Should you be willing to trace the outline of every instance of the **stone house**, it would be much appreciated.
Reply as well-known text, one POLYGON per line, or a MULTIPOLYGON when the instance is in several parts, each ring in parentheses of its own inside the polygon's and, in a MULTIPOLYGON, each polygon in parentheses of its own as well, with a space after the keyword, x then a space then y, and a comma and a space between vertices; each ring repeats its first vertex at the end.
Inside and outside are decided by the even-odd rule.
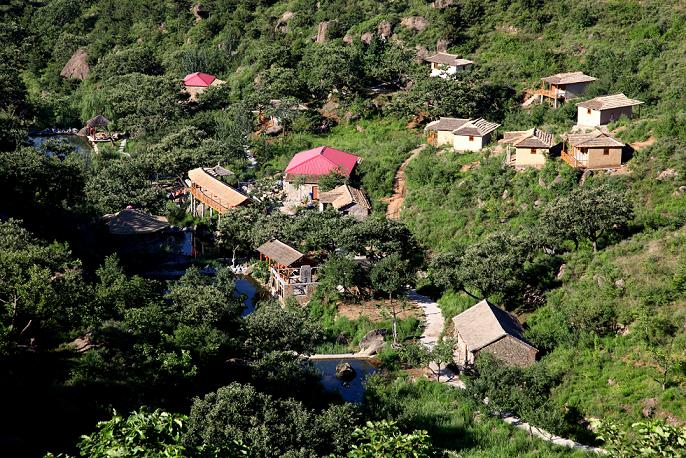
POLYGON ((625 144, 619 141, 608 134, 599 130, 595 129, 589 132, 579 132, 566 134, 564 138, 564 147, 560 157, 572 167, 579 168, 597 169, 600 168, 613 168, 620 167, 622 163, 622 151, 625 144))
POLYGON ((517 167, 542 167, 550 156, 552 148, 557 145, 552 134, 541 130, 537 128, 533 128, 526 131, 515 131, 505 132, 504 138, 498 142, 511 146, 508 149, 508 163, 517 167))
POLYGON ((320 177, 334 173, 338 173, 347 179, 351 176, 360 159, 358 156, 326 146, 322 146, 310 150, 299 152, 291 159, 284 172, 284 181, 283 186, 286 196, 286 202, 292 204, 299 204, 319 200, 319 187, 318 182, 320 177))
POLYGON ((474 62, 470 60, 460 58, 456 55, 440 52, 425 58, 425 61, 430 64, 430 77, 437 77, 446 78, 449 76, 469 69, 473 66, 474 62))
POLYGON ((522 326, 515 316, 490 303, 485 299, 453 318, 454 336, 456 340, 455 355, 455 361, 461 367, 472 365, 479 354, 487 353, 509 365, 524 367, 532 365, 535 361, 538 350, 524 339, 522 326))
POLYGON ((430 122, 425 128, 428 143, 434 146, 439 147, 443 145, 453 145, 454 141, 453 131, 468 122, 469 122, 469 119, 460 118, 440 117, 439 120, 430 122))
POLYGON ((633 107, 644 103, 638 100, 628 98, 622 93, 612 95, 597 97, 577 104, 577 125, 589 127, 605 125, 617 120, 622 116, 633 118, 633 107))
POLYGON ((344 184, 330 191, 320 193, 319 200, 319 208, 322 212, 327 205, 331 205, 336 210, 346 215, 349 215, 358 220, 365 220, 370 213, 372 207, 367 198, 361 190, 345 184, 344 184))

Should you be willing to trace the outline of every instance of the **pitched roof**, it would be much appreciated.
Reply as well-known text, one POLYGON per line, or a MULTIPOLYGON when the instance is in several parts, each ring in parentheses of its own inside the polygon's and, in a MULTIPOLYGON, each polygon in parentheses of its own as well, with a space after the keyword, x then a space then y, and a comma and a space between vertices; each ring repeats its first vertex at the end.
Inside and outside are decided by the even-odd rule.
POLYGON ((109 232, 114 235, 152 234, 164 230, 170 226, 166 217, 152 215, 138 209, 124 209, 117 213, 104 215, 103 219, 107 224, 109 232))
POLYGON ((97 115, 87 121, 87 125, 91 127, 103 127, 108 125, 109 124, 109 120, 105 117, 102 115, 97 115))
POLYGON ((360 158, 352 154, 345 152, 326 146, 322 146, 313 149, 297 153, 291 160, 285 170, 286 175, 296 175, 319 176, 326 175, 337 170, 345 176, 349 177, 360 158))
POLYGON ((591 82, 597 80, 597 78, 592 77, 583 73, 583 72, 578 71, 574 72, 559 73, 547 77, 541 78, 541 80, 550 84, 560 85, 561 84, 570 84, 587 82, 591 82))
POLYGON ((517 318, 505 311, 490 303, 484 299, 465 311, 453 318, 453 323, 455 328, 460 336, 465 342, 469 351, 477 351, 507 335, 509 335, 521 341, 530 346, 523 336, 523 329, 517 318))
POLYGON ((425 61, 440 64, 454 66, 463 66, 475 63, 470 60, 460 58, 456 55, 445 53, 440 52, 425 58, 425 61))
POLYGON ((508 143, 516 147, 525 148, 551 148, 555 143, 553 135, 537 128, 533 128, 526 131, 515 131, 505 132, 504 137, 501 141, 501 143, 508 143))
POLYGON ((576 104, 578 106, 595 110, 604 110, 625 107, 643 104, 644 102, 626 97, 624 93, 620 93, 612 95, 598 97, 582 102, 576 104))
POLYGON ((202 193, 225 208, 228 209, 238 206, 250 200, 249 197, 214 177, 210 171, 214 169, 197 168, 189 171, 188 175, 192 183, 200 186, 202 193))
POLYGON ((257 248, 257 251, 268 258, 284 266, 289 266, 303 258, 304 254, 277 239, 271 239, 257 248))
POLYGON ((198 87, 209 87, 216 78, 215 76, 206 73, 198 72, 193 73, 189 74, 184 78, 183 82, 185 86, 198 87))
POLYGON ((451 131, 451 132, 460 127, 469 121, 469 119, 460 118, 440 117, 439 120, 434 121, 428 124, 425 129, 427 130, 442 131, 451 131))
POLYGON ((339 209, 352 204, 357 204, 367 209, 371 209, 371 206, 368 200, 362 191, 346 184, 344 184, 330 191, 320 193, 319 198, 320 202, 332 204, 335 209, 339 209))
POLYGON ((565 135, 565 139, 570 145, 581 148, 581 147, 588 148, 622 147, 625 145, 608 134, 596 129, 592 130, 594 131, 581 133, 569 133, 565 135))
POLYGON ((453 135, 470 136, 484 136, 497 129, 500 125, 496 123, 489 122, 482 118, 478 118, 469 121, 465 123, 453 131, 453 135))

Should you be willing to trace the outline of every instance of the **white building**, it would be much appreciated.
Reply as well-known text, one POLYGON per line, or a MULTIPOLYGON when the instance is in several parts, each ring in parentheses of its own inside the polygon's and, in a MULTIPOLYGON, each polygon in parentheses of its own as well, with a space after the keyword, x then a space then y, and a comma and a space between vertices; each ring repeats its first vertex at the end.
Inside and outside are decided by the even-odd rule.
POLYGON ((612 95, 597 97, 577 104, 577 109, 578 115, 577 126, 590 127, 605 125, 617 120, 623 115, 629 118, 633 118, 633 107, 644 103, 638 100, 628 98, 622 93, 612 95))
POLYGON ((474 62, 469 60, 460 58, 456 55, 444 53, 437 53, 424 59, 429 62, 431 71, 430 76, 433 77, 439 77, 444 78, 462 71, 469 69, 473 66, 474 62))

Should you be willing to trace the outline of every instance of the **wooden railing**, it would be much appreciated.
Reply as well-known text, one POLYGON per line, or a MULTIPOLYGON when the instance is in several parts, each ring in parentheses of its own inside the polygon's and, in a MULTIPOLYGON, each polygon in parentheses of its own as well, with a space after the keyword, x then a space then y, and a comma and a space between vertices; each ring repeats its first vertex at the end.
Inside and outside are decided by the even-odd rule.
POLYGON ((538 95, 542 95, 542 96, 555 99, 561 97, 564 93, 564 92, 557 89, 538 89, 534 91, 534 94, 538 95))
POLYGON ((575 168, 581 168, 585 167, 584 164, 577 160, 574 156, 570 154, 565 151, 561 151, 561 158, 567 163, 571 166, 575 168))
POLYGON ((203 193, 199 187, 191 186, 190 193, 197 199, 204 204, 207 205, 215 210, 220 213, 225 213, 230 209, 222 205, 222 204, 203 193))

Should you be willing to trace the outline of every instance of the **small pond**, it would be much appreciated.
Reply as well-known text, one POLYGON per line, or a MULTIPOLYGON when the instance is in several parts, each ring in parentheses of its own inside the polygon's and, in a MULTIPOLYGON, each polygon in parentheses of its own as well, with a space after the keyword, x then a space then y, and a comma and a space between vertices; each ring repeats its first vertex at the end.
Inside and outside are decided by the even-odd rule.
POLYGON ((76 135, 49 135, 45 136, 37 135, 30 135, 29 140, 33 147, 39 149, 44 146, 46 154, 51 155, 64 155, 65 150, 70 152, 87 153, 91 152, 92 148, 86 138, 76 135))
POLYGON ((255 310, 255 303, 260 299, 260 295, 264 293, 261 286, 254 278, 247 276, 240 275, 236 276, 235 285, 236 295, 244 295, 246 296, 243 302, 245 308, 242 313, 242 317, 248 315, 255 310))
POLYGON ((321 374, 321 382, 325 389, 330 392, 338 392, 346 402, 361 403, 364 398, 364 380, 367 376, 376 372, 376 368, 366 359, 343 358, 337 359, 318 359, 310 360, 315 369, 321 374), (355 378, 350 383, 344 383, 336 377, 336 366, 342 362, 348 362, 356 372, 355 378))

